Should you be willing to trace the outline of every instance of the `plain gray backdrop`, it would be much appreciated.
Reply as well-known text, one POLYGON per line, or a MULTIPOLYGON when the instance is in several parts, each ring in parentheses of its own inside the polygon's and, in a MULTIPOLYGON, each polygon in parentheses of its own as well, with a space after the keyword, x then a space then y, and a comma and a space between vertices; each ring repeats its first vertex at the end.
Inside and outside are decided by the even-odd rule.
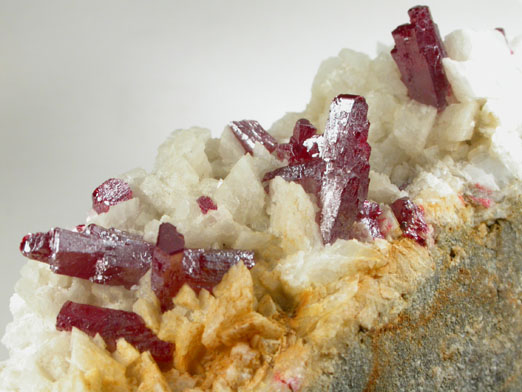
MULTIPOLYGON (((0 334, 11 319, 8 302, 25 259, 18 252, 19 241, 26 232, 47 230, 54 226, 69 227, 83 222, 90 205, 91 191, 106 179, 138 166, 150 168, 158 146, 172 130, 197 125, 209 128, 218 137, 227 121, 249 118, 259 120, 266 128, 286 112, 302 110, 309 98, 312 79, 321 61, 347 47, 373 54, 377 41, 392 45, 391 32, 397 25, 408 22, 407 10, 418 1, 333 1, 224 1, 50 0, 44 1, 0 0, 0 248, 2 252, 0 282, 0 334)), ((488 0, 444 1, 427 1, 443 36, 457 28, 489 29, 502 26, 512 36, 522 33, 522 3, 516 0, 488 0)), ((7 351, 1 347, 0 359, 7 357, 7 351)))

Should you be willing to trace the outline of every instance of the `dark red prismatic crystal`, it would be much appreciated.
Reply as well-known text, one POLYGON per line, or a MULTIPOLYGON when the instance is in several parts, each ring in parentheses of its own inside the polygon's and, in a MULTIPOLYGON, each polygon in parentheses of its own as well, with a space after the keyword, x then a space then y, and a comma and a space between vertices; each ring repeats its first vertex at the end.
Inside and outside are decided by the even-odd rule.
POLYGON ((133 195, 131 188, 125 181, 115 178, 111 178, 104 182, 93 191, 92 198, 92 206, 95 211, 100 214, 109 211, 110 206, 112 206, 127 200, 132 199, 133 195))
POLYGON ((339 238, 345 239, 349 237, 349 228, 356 219, 368 192, 370 166, 369 161, 371 148, 367 141, 369 128, 367 117, 368 107, 363 97, 351 95, 340 95, 333 100, 324 134, 323 147, 321 155, 326 164, 325 172, 323 176, 320 196, 321 208, 321 216, 320 229, 325 243, 332 243, 339 238))
POLYGON ((326 164, 322 159, 315 159, 304 163, 293 164, 279 168, 264 175, 263 181, 266 182, 278 176, 282 177, 285 181, 293 181, 299 183, 307 193, 310 193, 316 196, 319 201, 319 194, 321 189, 322 177, 326 164))
POLYGON ((64 331, 71 331, 73 327, 77 328, 92 337, 98 334, 103 338, 109 351, 113 352, 116 348, 117 339, 123 338, 141 352, 149 351, 154 359, 162 370, 166 370, 170 368, 172 364, 174 345, 170 343, 160 340, 146 325, 142 318, 136 313, 71 302, 67 301, 62 307, 57 317, 56 326, 57 330, 64 331))
POLYGON ((52 271, 59 274, 85 279, 97 283, 111 285, 122 285, 128 288, 138 283, 140 278, 147 272, 150 267, 154 245, 144 241, 141 237, 115 229, 105 229, 96 225, 90 225, 86 227, 80 227, 79 231, 72 231, 59 228, 55 228, 46 233, 29 234, 23 238, 20 248, 23 256, 49 264, 52 271))
POLYGON ((261 143, 270 153, 274 152, 277 146, 277 142, 274 137, 267 132, 256 120, 243 120, 241 121, 233 121, 228 124, 232 132, 237 139, 239 141, 246 152, 252 154, 256 143, 261 143))
POLYGON ((367 117, 368 107, 363 97, 352 95, 340 95, 333 100, 330 109, 329 117, 323 137, 312 135, 311 130, 301 133, 294 132, 294 137, 297 142, 312 140, 317 150, 312 156, 305 158, 303 162, 288 165, 265 174, 263 181, 268 181, 278 176, 288 181, 293 181, 301 184, 306 192, 314 194, 317 198, 320 209, 320 227, 324 243, 332 243, 339 238, 350 238, 350 227, 355 222, 367 196, 369 181, 369 160, 371 148, 367 141, 369 128, 367 117))
POLYGON ((249 269, 255 265, 254 252, 242 250, 185 249, 171 248, 164 245, 169 242, 163 237, 167 231, 170 238, 175 227, 167 223, 163 223, 160 227, 157 246, 154 250, 151 276, 152 288, 159 300, 163 311, 173 308, 172 299, 185 283, 197 292, 202 289, 212 290, 222 279, 231 266, 242 261, 249 269), (161 229, 164 225, 169 228, 161 229))
POLYGON ((217 206, 211 198, 207 196, 202 196, 197 199, 198 207, 199 205, 200 209, 203 214, 207 214, 209 210, 217 210, 217 206))
POLYGON ((301 119, 296 122, 291 138, 288 143, 279 144, 277 147, 277 155, 279 159, 288 159, 290 164, 303 163, 319 157, 319 153, 317 129, 306 119, 301 119))
POLYGON ((429 228, 425 220, 423 209, 411 201, 408 197, 404 197, 397 200, 393 203, 391 205, 392 210, 399 223, 405 237, 411 238, 421 245, 426 247, 429 234, 429 228))
POLYGON ((391 54, 398 66, 402 80, 407 87, 409 96, 419 102, 436 107, 441 112, 447 105, 447 99, 451 94, 451 88, 443 67, 442 60, 446 54, 437 26, 433 21, 428 6, 417 6, 409 10, 410 24, 405 24, 396 28, 392 33, 396 46, 392 49, 391 54))

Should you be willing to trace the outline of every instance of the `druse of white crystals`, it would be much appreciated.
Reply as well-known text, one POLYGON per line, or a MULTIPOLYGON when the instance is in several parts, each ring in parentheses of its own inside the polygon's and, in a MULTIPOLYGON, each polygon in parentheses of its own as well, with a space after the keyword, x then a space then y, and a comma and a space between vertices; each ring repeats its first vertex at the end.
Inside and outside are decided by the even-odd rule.
POLYGON ((292 182, 288 182, 277 176, 275 179, 271 181, 270 188, 271 202, 269 207, 270 221, 270 232, 280 239, 282 248, 285 254, 292 254, 300 250, 308 250, 320 246, 322 242, 320 233, 316 220, 316 215, 318 211, 317 205, 311 201, 310 197, 299 184, 292 182))

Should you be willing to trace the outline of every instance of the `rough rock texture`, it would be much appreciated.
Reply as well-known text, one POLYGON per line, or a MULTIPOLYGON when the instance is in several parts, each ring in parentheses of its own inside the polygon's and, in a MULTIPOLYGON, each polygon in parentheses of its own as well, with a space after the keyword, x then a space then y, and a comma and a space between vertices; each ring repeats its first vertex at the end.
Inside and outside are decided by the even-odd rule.
POLYGON ((499 219, 455 232, 441 230, 432 253, 436 261, 436 271, 412 297, 410 306, 400 314, 399 319, 379 330, 359 331, 354 339, 341 349, 342 353, 333 363, 331 371, 323 375, 310 390, 321 391, 511 391, 522 391, 522 240, 522 196, 512 206, 512 215, 505 219, 499 219))

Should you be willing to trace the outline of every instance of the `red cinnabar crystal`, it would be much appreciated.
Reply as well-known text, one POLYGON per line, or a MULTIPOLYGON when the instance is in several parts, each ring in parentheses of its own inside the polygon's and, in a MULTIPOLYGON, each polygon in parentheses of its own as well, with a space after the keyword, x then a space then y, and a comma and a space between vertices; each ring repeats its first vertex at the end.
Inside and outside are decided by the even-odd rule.
POLYGON ((132 199, 133 195, 132 191, 129 185, 121 179, 111 178, 104 182, 93 191, 92 198, 92 208, 99 214, 109 211, 110 206, 112 206, 124 201, 132 199))
POLYGON ((263 180, 265 182, 270 180, 278 176, 282 177, 285 181, 293 181, 299 183, 307 193, 310 193, 316 196, 318 201, 321 187, 323 173, 326 165, 324 161, 320 159, 316 159, 304 163, 294 164, 282 167, 265 174, 263 180))
POLYGON ((71 331, 73 327, 77 328, 92 337, 98 334, 104 339, 108 350, 112 352, 116 349, 116 344, 118 339, 123 338, 141 352, 149 351, 162 370, 166 370, 171 367, 174 348, 173 344, 160 340, 146 325, 142 318, 136 313, 71 302, 67 301, 61 309, 57 317, 56 326, 57 330, 64 331, 71 331))
POLYGON ((324 143, 321 155, 326 164, 325 172, 323 176, 320 196, 321 208, 321 218, 320 229, 325 243, 332 243, 339 238, 345 239, 349 237, 349 228, 356 219, 368 192, 370 166, 369 161, 371 148, 367 141, 369 128, 367 117, 368 107, 363 97, 351 95, 340 95, 333 100, 324 134, 324 143))
POLYGON ((279 159, 288 159, 290 164, 303 163, 318 157, 319 153, 317 129, 306 119, 301 119, 296 122, 292 136, 288 143, 277 145, 277 154, 279 159))
POLYGON ((396 28, 392 33, 396 46, 392 49, 391 54, 398 66, 402 80, 406 86, 410 97, 419 102, 436 107, 441 112, 447 105, 447 99, 451 94, 451 88, 443 67, 442 59, 447 56, 437 26, 433 21, 428 6, 417 6, 408 11, 411 23, 402 25, 396 28))
POLYGON ((128 288, 138 283, 140 278, 147 272, 150 267, 152 257, 153 245, 145 241, 139 236, 114 229, 105 229, 96 225, 90 225, 78 231, 72 231, 59 228, 55 228, 46 233, 29 234, 24 237, 20 246, 21 253, 29 258, 49 264, 52 271, 59 274, 86 279, 96 283, 111 285, 122 285, 128 288))
POLYGON ((267 132, 256 120, 243 120, 241 121, 232 121, 229 125, 231 130, 246 152, 252 154, 255 146, 256 142, 262 144, 270 153, 274 152, 277 146, 277 142, 274 137, 267 132))
POLYGON ((363 97, 352 95, 338 95, 331 104, 329 117, 324 134, 320 139, 309 130, 295 132, 293 136, 297 142, 314 138, 318 158, 312 157, 306 158, 304 163, 291 164, 265 174, 263 181, 268 181, 278 176, 288 181, 294 181, 302 185, 305 191, 316 196, 320 207, 320 228, 324 243, 332 243, 339 238, 350 238, 350 228, 355 221, 367 197, 369 181, 369 160, 371 148, 367 141, 369 128, 367 117, 368 107, 363 97))
POLYGON ((391 205, 392 210, 399 223, 405 237, 411 238, 421 245, 426 247, 429 234, 429 228, 425 220, 423 209, 415 204, 408 197, 404 197, 397 200, 393 203, 391 205))
POLYGON ((170 310, 173 306, 172 299, 186 282, 196 292, 204 288, 211 291, 222 279, 231 266, 242 261, 249 269, 255 265, 254 252, 241 250, 186 249, 181 250, 164 246, 168 242, 162 237, 165 230, 160 229, 166 225, 169 231, 176 230, 170 223, 163 223, 160 228, 158 239, 158 244, 154 250, 151 276, 152 288, 159 300, 163 311, 170 310))
POLYGON ((199 204, 200 209, 203 214, 207 214, 209 210, 217 210, 217 206, 210 197, 206 196, 202 196, 197 199, 198 206, 199 204))

